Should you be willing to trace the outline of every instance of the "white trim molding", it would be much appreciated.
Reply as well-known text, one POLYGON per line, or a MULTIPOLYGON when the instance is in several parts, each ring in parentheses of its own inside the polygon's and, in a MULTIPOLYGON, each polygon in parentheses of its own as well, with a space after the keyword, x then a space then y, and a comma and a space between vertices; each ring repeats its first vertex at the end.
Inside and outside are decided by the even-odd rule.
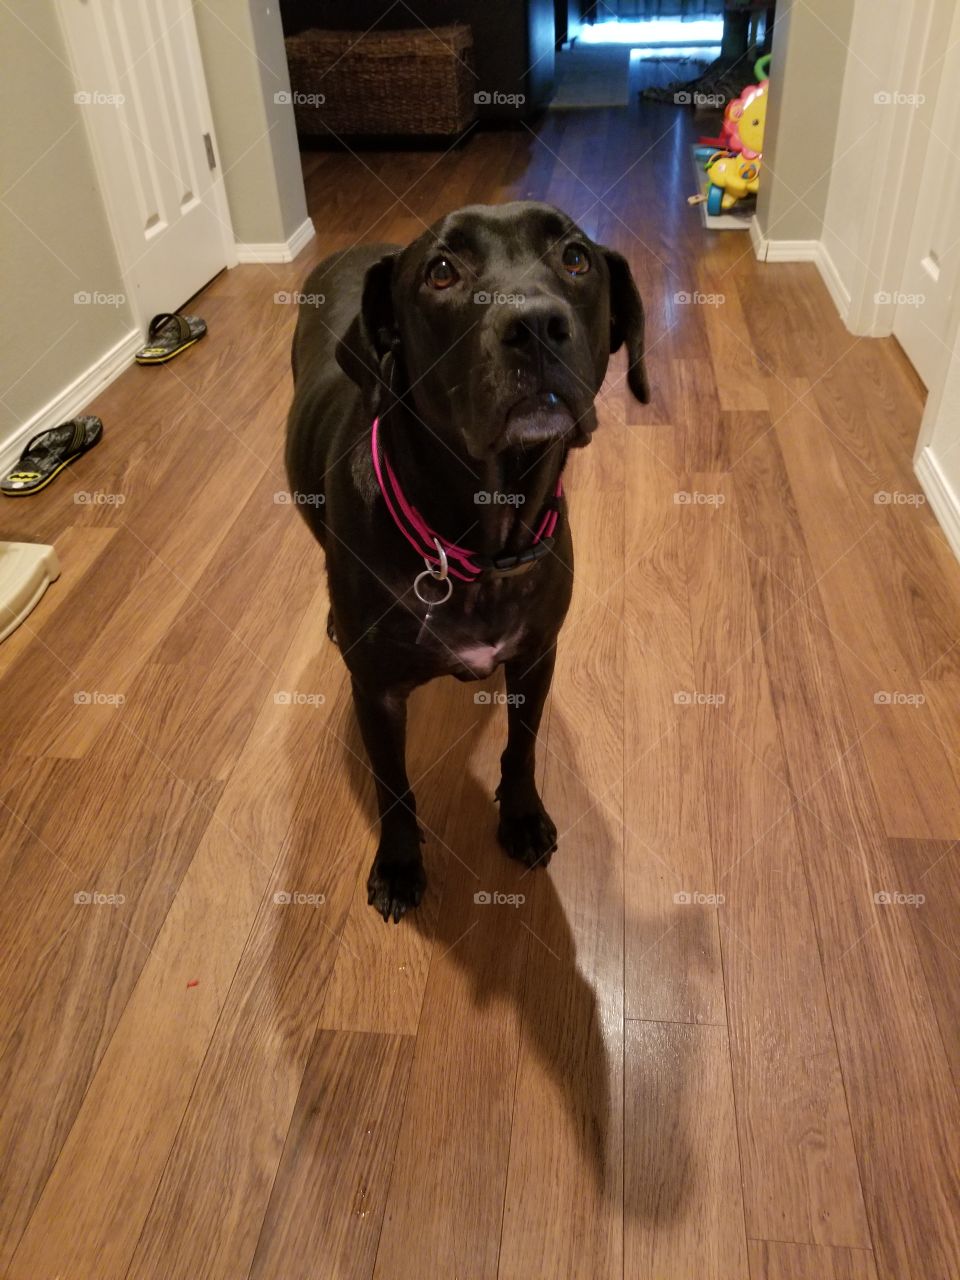
POLYGON ((848 328, 851 311, 851 296, 825 243, 821 240, 815 242, 817 249, 815 261, 822 279, 843 321, 848 328))
POLYGON ((760 261, 766 261, 767 246, 767 242, 763 236, 755 213, 749 222, 749 234, 756 258, 760 261))
POLYGON ((241 264, 260 263, 291 263, 315 235, 315 227, 309 216, 292 234, 286 241, 271 243, 236 243, 237 261, 241 264))
POLYGON ((842 319, 846 324, 850 312, 851 300, 850 295, 824 242, 818 239, 796 240, 777 240, 764 237, 755 216, 750 223, 750 235, 756 257, 759 261, 773 263, 800 262, 811 262, 816 265, 823 281, 842 319))
POLYGON ((50 401, 0 443, 0 472, 5 472, 15 464, 29 439, 40 432, 69 421, 84 409, 129 366, 137 349, 142 345, 143 339, 140 329, 131 329, 128 333, 50 401))
POLYGON ((750 235, 756 257, 759 261, 782 262, 817 261, 822 242, 814 239, 798 240, 775 239, 764 236, 756 215, 749 222, 750 235))
POLYGON ((956 557, 960 560, 960 497, 951 485, 928 444, 920 450, 915 459, 915 473, 920 481, 933 512, 941 526, 956 557))

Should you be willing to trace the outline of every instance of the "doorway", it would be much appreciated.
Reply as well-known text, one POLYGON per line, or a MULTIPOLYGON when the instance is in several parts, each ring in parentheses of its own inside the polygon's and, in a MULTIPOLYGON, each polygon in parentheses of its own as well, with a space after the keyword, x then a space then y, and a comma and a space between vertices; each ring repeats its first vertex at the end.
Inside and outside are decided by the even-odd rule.
POLYGON ((131 307, 138 323, 144 328, 154 314, 175 311, 221 270, 236 263, 234 240, 219 162, 191 0, 57 0, 76 81, 75 99, 85 122, 131 307))
POLYGON ((948 336, 958 274, 958 230, 960 223, 960 111, 960 11, 956 11, 943 57, 942 73, 930 125, 925 128, 926 152, 920 187, 906 197, 915 205, 900 290, 895 299, 893 331, 924 384, 933 388, 951 357, 948 336))

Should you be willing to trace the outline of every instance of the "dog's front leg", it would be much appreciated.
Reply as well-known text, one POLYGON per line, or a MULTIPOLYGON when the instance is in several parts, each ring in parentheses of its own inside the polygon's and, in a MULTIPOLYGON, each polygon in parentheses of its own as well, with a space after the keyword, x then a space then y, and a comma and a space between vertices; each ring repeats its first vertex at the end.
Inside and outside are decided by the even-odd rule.
POLYGON ((557 846, 557 829, 545 810, 536 787, 535 776, 536 739, 555 664, 556 648, 552 646, 535 661, 516 659, 504 664, 508 699, 508 741, 501 759, 501 780, 496 793, 500 806, 498 838, 509 855, 531 867, 546 865, 557 846))
POLYGON ((366 687, 354 679, 352 683, 354 701, 361 732, 375 778, 380 822, 380 842, 368 878, 368 901, 388 922, 391 916, 396 924, 409 909, 420 905, 426 882, 420 846, 422 838, 416 815, 416 807, 406 770, 405 755, 407 691, 366 687))

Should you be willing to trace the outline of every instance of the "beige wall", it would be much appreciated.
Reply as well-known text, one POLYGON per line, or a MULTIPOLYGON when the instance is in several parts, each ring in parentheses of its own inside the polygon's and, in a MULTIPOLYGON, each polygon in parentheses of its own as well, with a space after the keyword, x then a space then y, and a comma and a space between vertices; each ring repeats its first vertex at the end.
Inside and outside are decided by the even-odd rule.
POLYGON ((124 288, 82 118, 82 110, 110 110, 105 106, 79 107, 74 101, 74 81, 53 0, 34 0, 16 5, 18 17, 0 3, 0 48, 4 49, 0 101, 3 141, 0 151, 0 411, 0 457, 18 429, 129 333, 134 323, 127 303, 79 305, 73 299, 78 292, 122 295, 124 288))
POLYGON ((195 0, 194 9, 235 237, 242 244, 283 242, 290 237, 307 216, 292 107, 274 102, 276 93, 289 92, 290 87, 277 0, 195 0))
POLYGON ((758 197, 757 218, 761 233, 766 239, 783 240, 819 240, 827 205, 849 37, 855 0, 806 0, 801 4, 782 0, 774 29, 767 125, 764 144, 764 172, 758 197))
POLYGON ((289 237, 307 218, 307 213, 297 133, 293 109, 288 103, 279 104, 274 100, 277 92, 290 92, 290 82, 278 2, 252 4, 253 29, 258 55, 257 67, 259 71, 272 147, 274 178, 282 217, 283 239, 289 237))

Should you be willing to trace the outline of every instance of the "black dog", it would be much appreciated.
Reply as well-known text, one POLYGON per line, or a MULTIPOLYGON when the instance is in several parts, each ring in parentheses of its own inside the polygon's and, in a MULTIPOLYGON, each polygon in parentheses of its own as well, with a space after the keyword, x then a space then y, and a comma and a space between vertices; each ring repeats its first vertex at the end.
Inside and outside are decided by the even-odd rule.
POLYGON ((388 921, 420 903, 425 884, 415 803, 405 768, 406 699, 413 688, 443 673, 476 680, 505 665, 509 738, 501 760, 499 840, 509 854, 530 866, 547 864, 558 835, 535 787, 535 738, 554 669, 556 638, 571 599, 572 544, 560 479, 569 448, 587 444, 596 426, 595 402, 612 352, 627 346, 629 388, 646 403, 642 303, 624 258, 590 241, 563 213, 547 205, 525 202, 498 206, 472 206, 448 215, 406 249, 385 245, 357 247, 326 260, 306 280, 293 347, 295 393, 288 424, 287 467, 292 492, 326 553, 331 609, 328 627, 349 668, 358 721, 376 780, 381 832, 368 883, 369 901, 388 921))

